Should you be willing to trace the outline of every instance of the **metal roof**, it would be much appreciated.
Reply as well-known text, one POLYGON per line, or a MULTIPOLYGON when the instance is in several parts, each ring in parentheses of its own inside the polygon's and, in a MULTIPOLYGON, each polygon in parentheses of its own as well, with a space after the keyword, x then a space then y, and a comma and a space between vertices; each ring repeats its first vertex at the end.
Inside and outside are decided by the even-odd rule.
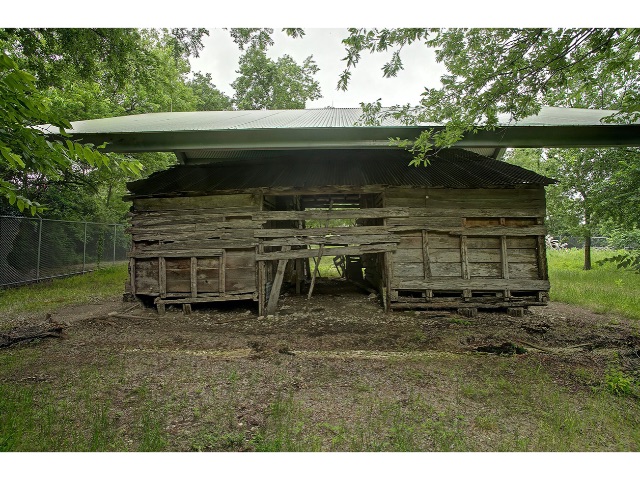
POLYGON ((136 196, 154 196, 192 194, 204 194, 216 191, 260 188, 346 186, 416 186, 462 188, 511 186, 516 185, 547 185, 555 181, 525 169, 459 149, 448 149, 440 151, 427 168, 409 166, 410 155, 405 151, 397 149, 392 151, 369 151, 365 150, 343 151, 288 152, 272 158, 267 165, 250 159, 201 165, 181 165, 153 174, 149 178, 128 183, 129 190, 136 196))
MULTIPOLYGON (((73 129, 68 131, 76 140, 97 145, 107 142, 106 151, 127 152, 163 151, 176 153, 182 163, 214 158, 235 158, 237 154, 252 151, 258 156, 272 150, 305 149, 389 149, 389 138, 414 138, 427 128, 442 130, 444 125, 431 123, 407 126, 392 118, 384 119, 380 126, 364 126, 357 124, 363 111, 359 108, 329 108, 325 109, 185 112, 155 113, 72 122, 73 129)), ((613 110, 597 110, 543 107, 540 114, 515 122, 501 116, 499 128, 491 131, 481 130, 474 134, 468 134, 455 145, 460 148, 487 149, 495 159, 506 147, 577 147, 640 146, 640 122, 632 124, 605 124, 600 119, 612 114, 613 110)), ((39 127, 54 135, 58 130, 50 126, 39 127)))
MULTIPOLYGON (((235 129, 245 130, 262 129, 334 128, 338 127, 369 128, 357 125, 362 114, 362 108, 323 108, 325 109, 281 110, 174 112, 152 113, 72 122, 73 129, 67 132, 73 134, 140 133, 169 132, 219 131, 235 129)), ((543 107, 539 114, 514 122, 506 115, 501 115, 498 122, 502 126, 586 126, 603 125, 602 118, 614 114, 615 110, 599 110, 551 107, 543 107)), ((379 127, 393 127, 402 126, 401 122, 393 118, 384 118, 379 127)), ((419 123, 418 127, 442 127, 437 123, 419 123)))

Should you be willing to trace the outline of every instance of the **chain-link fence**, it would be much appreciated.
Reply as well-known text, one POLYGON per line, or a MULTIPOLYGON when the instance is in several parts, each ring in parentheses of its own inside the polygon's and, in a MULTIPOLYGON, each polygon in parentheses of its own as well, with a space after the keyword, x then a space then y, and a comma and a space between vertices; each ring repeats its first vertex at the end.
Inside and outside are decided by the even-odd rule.
POLYGON ((0 287, 15 286, 46 279, 89 272, 103 265, 126 260, 130 245, 130 236, 124 233, 125 225, 90 222, 80 222, 18 217, 0 216, 0 287))

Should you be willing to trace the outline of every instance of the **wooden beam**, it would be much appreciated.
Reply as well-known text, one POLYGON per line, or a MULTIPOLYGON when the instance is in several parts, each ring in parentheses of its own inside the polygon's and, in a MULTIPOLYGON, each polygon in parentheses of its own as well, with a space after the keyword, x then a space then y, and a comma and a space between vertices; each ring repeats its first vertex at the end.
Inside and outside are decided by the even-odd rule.
POLYGON ((546 255, 546 246, 545 237, 541 235, 537 237, 537 246, 536 251, 538 271, 538 278, 544 280, 548 280, 548 267, 546 255))
MULTIPOLYGON (((279 297, 284 275, 288 259, 280 259, 276 273, 273 282, 272 286, 267 307, 267 315, 271 315, 275 313, 277 306, 277 302, 279 297)), ((279 253, 283 254, 289 250, 290 250, 290 246, 284 246, 281 252, 272 252, 275 253, 279 253)))
POLYGON ((424 279, 426 280, 431 277, 431 269, 429 253, 429 239, 427 230, 422 230, 422 251, 423 263, 424 279))
POLYGON ((316 277, 318 273, 320 261, 321 261, 324 248, 324 245, 321 245, 318 251, 318 256, 316 261, 315 264, 314 272, 313 272, 310 286, 307 298, 308 300, 311 298, 315 283, 316 277))
POLYGON ((508 260, 508 252, 507 245, 506 236, 500 236, 501 248, 501 253, 502 275, 502 279, 509 279, 508 260))
POLYGON ((462 279, 470 279, 469 266, 468 256, 467 241, 467 237, 463 235, 461 238, 460 245, 461 263, 462 279))
POLYGON ((191 297, 195 298, 198 296, 197 287, 197 257, 191 257, 190 274, 190 279, 191 297))
MULTIPOLYGON (((366 253, 379 253, 397 250, 397 243, 386 243, 384 244, 365 245, 359 246, 339 247, 328 249, 326 255, 336 256, 343 255, 358 255, 366 253)), ((278 260, 285 259, 308 258, 316 257, 319 249, 309 249, 289 250, 290 246, 285 246, 280 252, 269 252, 256 255, 256 260, 278 260)))

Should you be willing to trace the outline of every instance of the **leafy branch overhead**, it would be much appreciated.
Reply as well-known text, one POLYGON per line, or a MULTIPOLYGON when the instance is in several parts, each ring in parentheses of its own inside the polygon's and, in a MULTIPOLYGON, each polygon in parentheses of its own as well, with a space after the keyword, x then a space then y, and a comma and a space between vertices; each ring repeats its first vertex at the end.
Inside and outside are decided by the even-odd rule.
POLYGON ((59 178, 67 171, 84 166, 99 169, 111 169, 114 165, 129 174, 138 175, 143 167, 139 162, 125 159, 113 160, 99 151, 100 147, 96 148, 92 145, 84 145, 66 138, 65 130, 72 127, 67 120, 53 112, 43 98, 37 95, 36 77, 21 69, 15 61, 3 52, 0 56, 0 131, 0 169, 3 174, 0 183, 0 194, 21 211, 28 209, 32 215, 43 210, 43 206, 20 193, 19 182, 23 178, 39 174, 44 175, 51 179, 59 178), (49 124, 60 129, 61 137, 57 139, 45 137, 46 131, 36 125, 49 124))
POLYGON ((621 111, 612 121, 637 121, 640 117, 640 29, 585 29, 350 29, 348 37, 342 41, 346 48, 345 69, 338 80, 338 89, 347 90, 353 69, 357 67, 363 53, 391 52, 391 57, 381 70, 384 77, 396 76, 404 67, 401 54, 404 46, 419 42, 436 50, 436 59, 447 67, 448 72, 441 77, 441 88, 425 88, 421 100, 414 105, 397 106, 375 112, 376 104, 362 105, 371 122, 390 115, 406 124, 433 122, 446 124, 446 129, 437 133, 428 130, 417 141, 416 153, 423 159, 432 147, 446 147, 478 128, 493 129, 499 127, 498 116, 505 115, 511 122, 537 114, 543 104, 554 104, 559 95, 564 99, 579 97, 604 79, 625 78, 618 100, 612 107, 621 111))

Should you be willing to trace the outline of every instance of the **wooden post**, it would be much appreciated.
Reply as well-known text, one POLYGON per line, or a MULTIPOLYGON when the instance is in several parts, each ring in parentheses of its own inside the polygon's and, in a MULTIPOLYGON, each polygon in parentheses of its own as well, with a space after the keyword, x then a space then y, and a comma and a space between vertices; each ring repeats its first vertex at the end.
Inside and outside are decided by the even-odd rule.
POLYGON ((432 276, 431 271, 429 252, 428 243, 428 233, 426 230, 422 230, 422 247, 423 263, 423 267, 424 279, 427 280, 432 276))
POLYGON ((160 297, 163 298, 166 294, 166 262, 164 257, 159 257, 159 289, 160 297))
MULTIPOLYGON (((272 288, 271 290, 267 307, 267 315, 271 315, 275 313, 277 306, 277 302, 279 297, 284 275, 288 259, 280 259, 278 265, 278 266, 273 282, 272 288)), ((282 252, 290 250, 290 246, 282 246, 282 252)))
POLYGON ((197 257, 191 257, 190 280, 191 297, 193 298, 197 297, 197 257))
POLYGON ((537 245, 536 252, 537 256, 538 272, 538 278, 544 280, 548 279, 548 268, 546 254, 546 245, 544 236, 537 236, 537 245))
POLYGON ((460 249, 461 247, 461 255, 462 279, 470 279, 469 268, 468 256, 467 241, 467 236, 463 235, 461 238, 460 249))
POLYGON ((316 275, 317 277, 320 262, 322 257, 324 246, 324 244, 321 244, 320 246, 318 255, 311 281, 311 282, 308 294, 308 300, 311 298, 315 283, 316 275))
POLYGON ((509 279, 508 262, 508 257, 506 236, 501 236, 501 251, 502 273, 502 279, 509 279))

